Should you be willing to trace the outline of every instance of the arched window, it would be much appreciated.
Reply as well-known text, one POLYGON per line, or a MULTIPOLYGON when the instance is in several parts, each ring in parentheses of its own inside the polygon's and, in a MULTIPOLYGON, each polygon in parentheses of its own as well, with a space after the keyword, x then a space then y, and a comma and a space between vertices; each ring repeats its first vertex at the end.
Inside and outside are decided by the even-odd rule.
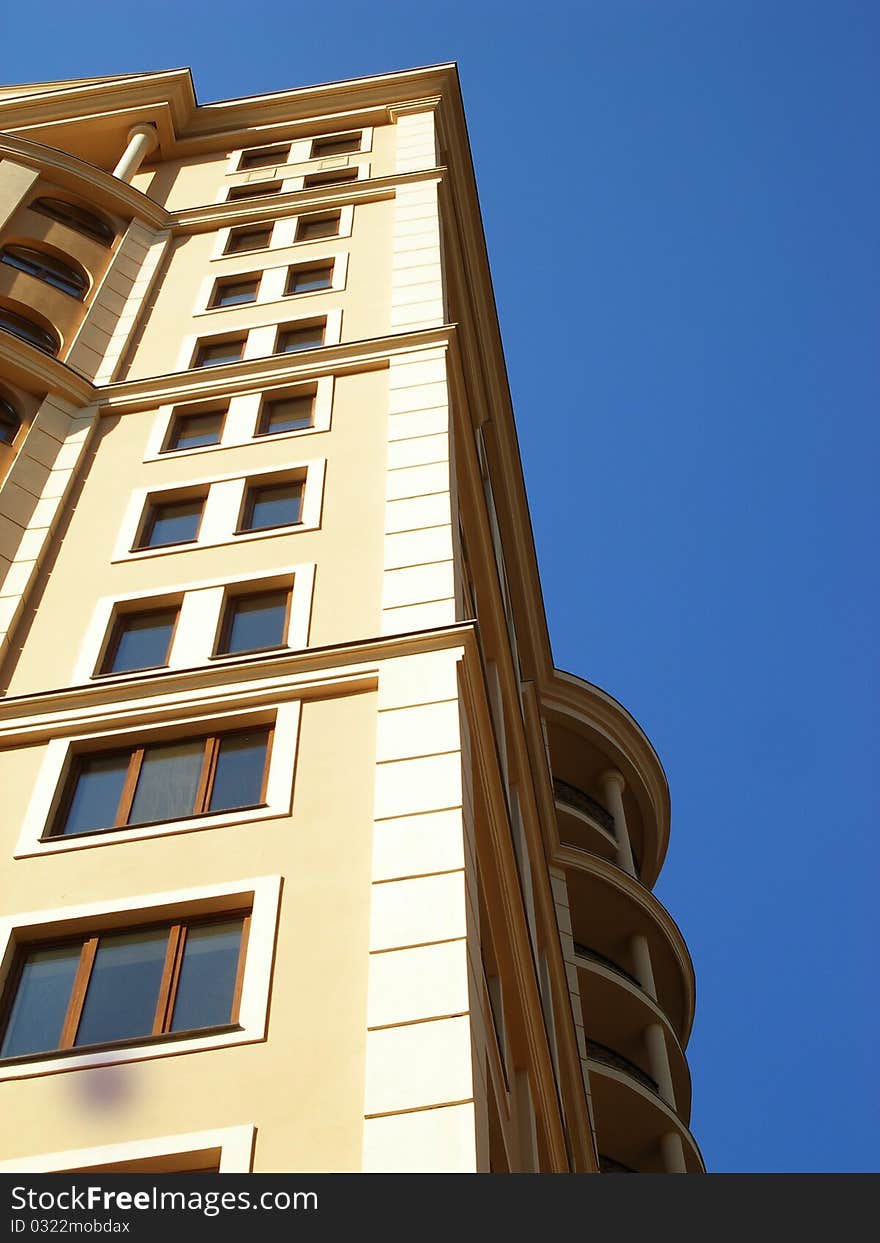
POLYGON ((115 236, 115 230, 106 220, 91 211, 64 200, 48 197, 40 197, 30 204, 31 209, 63 224, 105 245, 111 245, 115 236))
POLYGON ((52 254, 23 245, 7 245, 0 250, 0 262, 28 274, 77 299, 83 299, 88 286, 88 280, 84 273, 52 254))
POLYGON ((21 421, 13 405, 0 395, 0 444, 11 445, 14 441, 21 425, 21 421))
POLYGON ((26 317, 5 307, 0 306, 0 329, 13 334, 43 351, 53 355, 57 354, 60 349, 60 340, 57 335, 26 317))

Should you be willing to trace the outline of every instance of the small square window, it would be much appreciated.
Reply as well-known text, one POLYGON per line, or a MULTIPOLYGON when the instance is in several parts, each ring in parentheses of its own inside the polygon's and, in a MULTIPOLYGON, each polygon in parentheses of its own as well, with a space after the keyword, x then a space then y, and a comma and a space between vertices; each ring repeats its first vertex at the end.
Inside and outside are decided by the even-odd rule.
POLYGON ((256 435, 261 436, 301 430, 313 426, 315 397, 314 392, 295 392, 288 395, 263 401, 257 426, 256 435))
POLYGON ((306 174, 303 179, 303 188, 305 189, 344 184, 358 180, 358 168, 349 167, 340 169, 329 169, 306 174))
POLYGON ((314 139, 311 146, 310 158, 314 159, 335 156, 360 151, 361 147, 362 133, 360 131, 341 135, 332 135, 314 139))
POLYGON ((333 260, 325 263, 295 265, 289 269, 285 291, 286 296, 308 292, 331 289, 332 285, 334 266, 333 260))
POLYGON ((116 619, 100 670, 101 674, 118 674, 167 666, 172 639, 179 612, 177 605, 172 607, 120 614, 116 619))
POLYGON ((326 326, 326 320, 322 319, 309 323, 280 329, 277 336, 275 354, 297 352, 323 346, 326 326))
POLYGON ((256 302, 260 281, 260 276, 238 276, 216 281, 210 303, 211 308, 231 307, 256 302))
POLYGON ((288 588, 232 596, 228 599, 224 613, 217 650, 217 655, 230 655, 278 648, 283 646, 288 622, 291 593, 288 588))
POLYGON ((289 153, 289 147, 286 145, 254 149, 242 152, 237 169, 242 171, 274 166, 286 163, 289 153))
POLYGON ((254 228, 249 226, 230 230, 224 254, 238 254, 268 248, 271 242, 272 226, 254 228))
POLYGON ((172 419, 169 432, 163 452, 170 452, 214 445, 220 442, 226 409, 194 413, 176 413, 172 419))
POLYGON ((162 547, 195 542, 198 536, 206 496, 202 495, 193 498, 154 503, 149 505, 139 538, 135 550, 162 547))
POLYGON ((227 194, 227 201, 238 201, 267 195, 278 194, 281 190, 283 184, 280 180, 249 183, 230 187, 227 194))
POLYGON ((286 481, 268 484, 252 485, 247 489, 240 528, 241 532, 265 530, 297 525, 301 520, 303 484, 299 481, 286 481))
POLYGON ((295 237, 295 242, 303 242, 338 236, 340 227, 341 212, 324 213, 302 216, 298 218, 295 237))
POLYGON ((206 367, 237 362, 241 360, 246 339, 245 335, 219 341, 210 339, 198 343, 193 364, 194 367, 206 367))

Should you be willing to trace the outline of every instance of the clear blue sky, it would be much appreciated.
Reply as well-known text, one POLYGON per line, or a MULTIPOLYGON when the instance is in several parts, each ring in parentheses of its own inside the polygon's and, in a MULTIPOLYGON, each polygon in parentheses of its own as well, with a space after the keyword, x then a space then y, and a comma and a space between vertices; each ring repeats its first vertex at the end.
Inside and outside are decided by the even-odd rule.
POLYGON ((655 742, 667 769, 673 796, 673 841, 659 890, 691 945, 698 975, 698 1014, 691 1048, 695 1131, 713 1171, 877 1170, 877 675, 872 642, 878 592, 878 366, 880 6, 869 0, 585 0, 580 4, 398 3, 293 5, 200 0, 132 6, 122 24, 118 2, 74 6, 50 1, 38 10, 16 4, 5 16, 0 78, 6 82, 191 66, 201 102, 454 59, 459 60, 556 660, 605 688, 631 709, 655 742))

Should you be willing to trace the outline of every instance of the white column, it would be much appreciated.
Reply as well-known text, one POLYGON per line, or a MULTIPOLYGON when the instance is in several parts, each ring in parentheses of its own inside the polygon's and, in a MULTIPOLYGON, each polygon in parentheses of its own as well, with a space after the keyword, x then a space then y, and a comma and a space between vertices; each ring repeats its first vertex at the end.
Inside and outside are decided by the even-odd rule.
POLYGON ((673 1132, 666 1132, 661 1138, 661 1151, 663 1160, 664 1172, 672 1174, 684 1174, 688 1172, 680 1136, 673 1132))
POLYGON ((155 126, 148 124, 142 124, 134 127, 129 131, 127 147, 114 170, 113 175, 123 181, 129 183, 137 172, 146 156, 158 146, 158 134, 155 126))
POLYGON ((635 876, 635 870, 624 809, 622 794, 625 787, 625 779, 619 771, 611 769, 602 773, 600 777, 605 805, 613 816, 617 840, 617 863, 630 875, 635 876))
POLYGON ((633 935, 630 939, 630 949, 635 970, 635 975, 645 993, 654 1000, 658 1001, 648 942, 646 937, 641 933, 633 935))
POLYGON ((671 1108, 675 1109, 675 1097, 665 1037, 661 1024, 654 1023, 645 1028, 644 1037, 647 1050, 651 1076, 657 1082, 661 1097, 671 1108))

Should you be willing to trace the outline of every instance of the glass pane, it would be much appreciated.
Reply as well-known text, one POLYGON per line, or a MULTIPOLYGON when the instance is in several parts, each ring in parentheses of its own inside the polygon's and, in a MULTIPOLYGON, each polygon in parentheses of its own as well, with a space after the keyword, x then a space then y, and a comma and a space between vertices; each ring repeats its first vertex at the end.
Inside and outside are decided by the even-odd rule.
POLYGON ((129 824, 141 824, 186 817, 193 814, 205 747, 203 738, 148 747, 145 751, 129 819, 129 824))
POLYGON ((249 529, 254 530, 266 529, 294 524, 300 520, 301 496, 301 484, 285 484, 276 486, 261 488, 254 491, 250 519, 249 529))
POLYGON ((81 943, 30 951, 24 964, 0 1052, 1 1057, 13 1057, 53 1050, 59 1046, 61 1032, 81 954, 81 943))
POLYGON ((227 244, 226 253, 239 253, 268 247, 271 235, 271 230, 250 231, 239 233, 231 233, 227 244))
POLYGON ((199 349, 196 362, 196 366, 207 366, 223 364, 240 360, 243 346, 240 340, 204 346, 199 349))
POLYGON ((221 285, 218 289, 213 306, 218 307, 232 306, 252 302, 256 299, 257 285, 256 281, 248 281, 225 285, 221 285))
POLYGON ((312 425, 314 400, 312 396, 297 396, 269 402, 265 407, 261 432, 265 434, 276 433, 302 429, 312 425))
POLYGON ((289 293, 299 293, 330 288, 332 279, 332 266, 327 266, 305 269, 293 269, 290 280, 289 293))
POLYGON ((176 420, 170 444, 170 449, 183 449, 219 443, 223 415, 219 411, 201 414, 181 416, 176 420))
POLYGON ((129 754, 117 754, 110 756, 99 756, 82 759, 73 792, 61 832, 66 835, 77 834, 110 827, 114 825, 129 765, 129 754))
POLYGON ((105 671, 117 673, 164 666, 167 660, 169 645, 177 613, 176 608, 139 615, 134 615, 120 619, 118 633, 110 667, 105 671))
POLYGON ((151 1035, 170 930, 165 927, 154 930, 101 936, 87 990, 84 1008, 75 1040, 77 1046, 151 1035))
POLYGON ((156 506, 146 546, 155 547, 193 541, 197 538, 204 500, 198 499, 156 506))
POLYGON ((284 332, 279 336, 277 352, 283 353, 299 351, 323 346, 324 334, 324 324, 318 324, 298 329, 284 332))
POLYGON ((230 601, 230 621, 225 651, 231 653, 250 651, 279 646, 283 643, 288 594, 287 590, 283 590, 236 598, 230 601))
POLYGON ((210 811, 257 806, 262 802, 262 788, 269 731, 263 729, 227 735, 221 741, 209 806, 210 811))
POLYGON ((238 919, 217 924, 197 926, 187 931, 171 1030, 182 1031, 230 1023, 233 996, 241 943, 242 920, 238 919))
POLYGON ((313 240, 335 236, 338 234, 340 218, 337 214, 331 217, 313 218, 302 218, 297 227, 297 240, 313 240))

